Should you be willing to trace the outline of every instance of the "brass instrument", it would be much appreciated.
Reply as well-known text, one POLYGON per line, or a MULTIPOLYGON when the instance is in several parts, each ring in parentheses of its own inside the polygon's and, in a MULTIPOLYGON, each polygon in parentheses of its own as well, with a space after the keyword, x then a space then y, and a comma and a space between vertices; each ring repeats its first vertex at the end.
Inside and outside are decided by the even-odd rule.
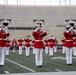
POLYGON ((70 28, 66 31, 68 32, 70 31, 74 33, 75 33, 75 29, 73 28, 75 28, 74 24, 75 26, 75 21, 69 20, 71 21, 68 21, 69 26, 66 28, 70 28))
POLYGON ((9 21, 6 19, 5 18, 2 22, 5 32, 8 33, 8 29, 9 21))

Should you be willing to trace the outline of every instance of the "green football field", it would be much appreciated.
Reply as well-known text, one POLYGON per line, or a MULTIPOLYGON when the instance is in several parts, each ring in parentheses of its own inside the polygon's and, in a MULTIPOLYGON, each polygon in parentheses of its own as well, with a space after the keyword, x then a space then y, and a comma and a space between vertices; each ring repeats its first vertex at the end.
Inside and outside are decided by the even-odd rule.
POLYGON ((43 56, 43 67, 36 67, 35 62, 34 58, 35 60, 35 55, 32 54, 32 49, 30 52, 30 56, 28 57, 25 56, 25 52, 23 49, 23 53, 20 57, 18 54, 18 50, 17 49, 16 53, 13 54, 12 50, 10 50, 10 55, 8 56, 6 56, 5 62, 5 66, 4 67, 0 67, 0 74, 11 73, 25 73, 40 72, 50 72, 65 71, 76 71, 76 57, 73 56, 73 64, 71 65, 66 65, 65 56, 65 54, 62 54, 61 50, 58 50, 55 54, 54 52, 54 56, 50 57, 49 55, 44 53, 43 56))

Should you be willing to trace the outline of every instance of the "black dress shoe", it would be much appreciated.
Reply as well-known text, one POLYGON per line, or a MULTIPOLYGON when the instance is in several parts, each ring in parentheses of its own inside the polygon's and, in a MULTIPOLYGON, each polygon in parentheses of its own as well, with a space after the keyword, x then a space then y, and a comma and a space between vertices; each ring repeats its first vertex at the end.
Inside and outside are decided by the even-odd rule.
POLYGON ((39 67, 42 67, 42 65, 39 65, 39 67))
POLYGON ((42 67, 42 65, 38 65, 37 67, 42 67))
POLYGON ((67 65, 71 65, 73 64, 69 64, 67 65))
POLYGON ((0 67, 4 67, 4 65, 0 65, 0 67))

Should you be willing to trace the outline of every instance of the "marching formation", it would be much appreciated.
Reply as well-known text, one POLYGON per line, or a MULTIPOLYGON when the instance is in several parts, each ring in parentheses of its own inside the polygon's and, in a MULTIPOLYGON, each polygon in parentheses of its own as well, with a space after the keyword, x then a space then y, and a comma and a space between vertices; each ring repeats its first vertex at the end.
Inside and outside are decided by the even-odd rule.
MULTIPOLYGON (((13 49, 12 52, 15 53, 16 51, 16 47, 20 48, 19 49, 19 53, 17 54, 22 55, 22 51, 24 47, 25 51, 25 56, 28 57, 30 56, 30 48, 32 48, 32 52, 35 56, 35 63, 37 67, 42 67, 43 65, 43 52, 44 50, 45 54, 48 54, 50 57, 54 55, 54 52, 57 52, 58 42, 57 38, 52 35, 48 38, 47 39, 47 35, 48 35, 46 31, 43 30, 43 22, 39 20, 38 20, 35 22, 36 24, 35 30, 32 32, 32 37, 33 37, 32 39, 30 35, 29 34, 27 35, 26 36, 24 39, 20 36, 19 37, 17 40, 14 38, 11 40, 9 40, 10 33, 8 31, 8 27, 9 23, 7 20, 3 20, 5 21, 2 21, 2 25, 0 27, 0 67, 3 66, 4 66, 5 60, 5 55, 8 56, 10 55, 10 53, 9 49, 11 45, 13 49)), ((66 55, 66 64, 71 65, 72 65, 72 53, 73 51, 73 55, 76 56, 76 32, 74 24, 74 21, 68 21, 69 23, 66 27, 66 31, 63 32, 63 36, 61 40, 62 44, 62 53, 65 53, 66 55)))

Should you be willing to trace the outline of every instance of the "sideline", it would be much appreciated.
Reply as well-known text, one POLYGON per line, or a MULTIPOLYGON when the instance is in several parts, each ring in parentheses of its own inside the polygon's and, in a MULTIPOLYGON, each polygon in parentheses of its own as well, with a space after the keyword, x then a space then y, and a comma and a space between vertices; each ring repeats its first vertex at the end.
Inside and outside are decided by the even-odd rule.
POLYGON ((6 74, 0 74, 1 75, 76 75, 76 71, 71 71, 69 72, 44 72, 32 73, 18 73, 6 74))
MULTIPOLYGON (((50 59, 59 59, 66 60, 66 58, 64 57, 53 57, 50 59)), ((71 57, 74 59, 76 59, 76 57, 71 57)))

